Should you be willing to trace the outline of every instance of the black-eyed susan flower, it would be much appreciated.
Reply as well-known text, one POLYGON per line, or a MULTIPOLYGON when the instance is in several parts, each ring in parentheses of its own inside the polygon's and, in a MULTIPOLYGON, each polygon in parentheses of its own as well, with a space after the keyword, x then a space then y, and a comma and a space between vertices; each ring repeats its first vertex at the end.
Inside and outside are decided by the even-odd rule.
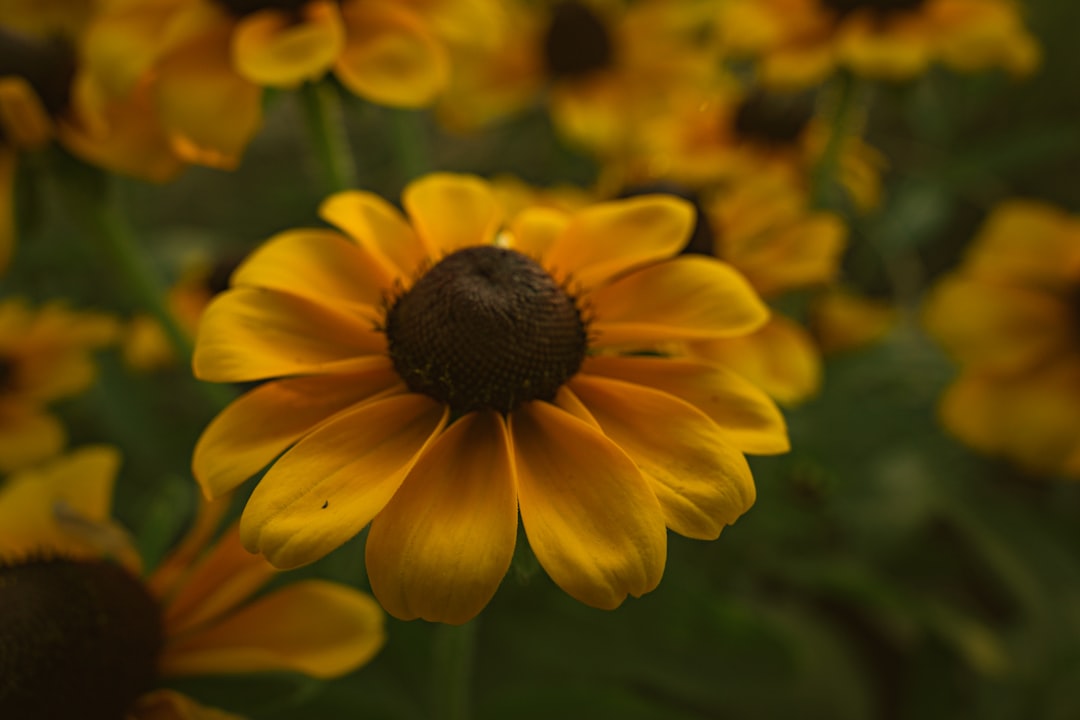
POLYGON ((720 5, 720 23, 726 47, 734 54, 744 53, 758 57, 762 81, 774 87, 802 87, 818 84, 840 65, 862 76, 892 80, 905 80, 921 74, 933 63, 942 63, 956 71, 970 72, 1000 67, 1014 74, 1027 74, 1039 64, 1039 46, 1024 26, 1017 4, 1011 0, 734 0, 720 5))
POLYGON ((392 615, 462 624, 486 606, 510 566, 520 517, 531 548, 550 577, 570 595, 594 607, 612 608, 657 586, 666 560, 666 527, 694 538, 713 538, 751 506, 756 492, 742 452, 774 453, 788 448, 783 419, 768 397, 730 371, 705 362, 656 356, 648 351, 674 341, 737 336, 764 324, 768 311, 736 270, 710 257, 673 257, 685 243, 694 220, 691 206, 675 197, 651 196, 594 205, 573 214, 541 207, 505 219, 489 185, 476 177, 434 174, 410 184, 402 195, 407 218, 380 197, 362 191, 332 195, 321 208, 322 216, 341 230, 295 230, 278 235, 251 256, 232 277, 232 288, 212 302, 201 322, 193 364, 198 378, 222 382, 270 380, 234 402, 211 423, 196 446, 193 469, 206 495, 219 497, 270 464, 244 509, 239 529, 245 546, 284 569, 313 562, 370 525, 366 548, 368 575, 377 598, 392 615))
MULTIPOLYGON (((841 254, 846 244, 847 226, 833 213, 810 210, 805 191, 791 183, 787 175, 762 175, 705 199, 702 212, 711 238, 712 253, 737 268, 763 298, 773 299, 789 291, 824 286, 837 278, 841 254)), ((752 333, 735 337, 707 339, 689 343, 690 352, 734 368, 781 402, 794 404, 814 395, 820 387, 822 372, 821 356, 813 337, 797 322, 774 310, 767 323, 752 333)))
POLYGON ((716 71, 715 55, 707 33, 712 14, 706 3, 656 0, 628 3, 617 0, 515 0, 506 4, 507 30, 495 48, 477 48, 455 57, 454 72, 449 91, 440 106, 441 116, 453 127, 471 128, 517 112, 538 103, 547 108, 558 130, 570 140, 602 155, 623 151, 632 128, 685 89, 711 83, 716 71))
POLYGON ((72 311, 60 303, 51 303, 35 311, 19 298, 0 302, 0 472, 9 472, 57 453, 64 445, 66 434, 59 420, 45 409, 53 401, 78 394, 90 386, 96 374, 91 352, 116 340, 118 325, 112 318, 97 313, 72 311))
POLYGON ((448 60, 438 30, 460 31, 459 0, 289 0, 143 0, 106 2, 104 11, 88 32, 87 59, 98 81, 110 96, 125 96, 146 81, 152 86, 154 105, 178 153, 191 162, 232 168, 260 126, 262 88, 294 88, 332 72, 348 89, 362 97, 384 105, 415 107, 431 103, 448 79, 448 60))
POLYGON ((927 301, 926 326, 960 364, 960 374, 942 398, 941 413, 945 426, 961 439, 984 452, 1005 456, 1038 473, 1080 476, 1080 228, 1080 220, 1055 207, 1036 202, 1010 201, 1000 206, 987 221, 958 270, 940 282, 927 301))
POLYGON ((241 549, 234 528, 210 544, 222 508, 207 506, 176 550, 146 580, 139 577, 139 560, 122 529, 108 518, 112 487, 120 456, 109 447, 89 447, 9 478, 0 488, 0 665, 0 716, 7 718, 80 718, 91 720, 239 720, 234 715, 202 706, 192 699, 158 686, 162 677, 289 670, 322 678, 336 677, 359 667, 376 653, 383 643, 382 614, 373 598, 350 588, 318 580, 301 581, 254 599, 250 599, 276 572, 264 560, 241 549))

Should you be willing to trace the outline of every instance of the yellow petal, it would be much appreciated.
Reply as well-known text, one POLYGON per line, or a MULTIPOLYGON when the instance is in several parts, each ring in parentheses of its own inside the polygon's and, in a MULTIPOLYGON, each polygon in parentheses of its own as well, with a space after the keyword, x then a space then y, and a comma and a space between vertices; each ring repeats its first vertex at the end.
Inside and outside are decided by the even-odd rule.
POLYGON ((445 86, 449 77, 449 63, 444 51, 427 30, 420 18, 407 8, 398 4, 365 2, 361 0, 346 0, 341 7, 346 29, 346 45, 335 66, 335 73, 346 87, 358 95, 383 105, 417 107, 429 104, 445 86))
POLYGON ((372 590, 388 613, 402 620, 420 619, 461 625, 474 617, 487 605, 510 566, 517 534, 517 495, 509 439, 503 418, 493 411, 472 412, 451 425, 419 460, 392 499, 373 521, 366 543, 366 566, 372 590))
POLYGON ((790 449, 784 418, 776 404, 761 390, 731 371, 719 366, 696 361, 643 357, 594 357, 586 359, 580 372, 623 380, 662 391, 680 398, 701 410, 722 428, 729 443, 743 452, 762 454, 783 453, 790 449))
POLYGON ((768 317, 768 310, 744 277, 727 264, 702 256, 685 256, 637 270, 588 295, 588 303, 595 316, 589 330, 597 335, 594 346, 633 345, 644 347, 674 340, 704 339, 735 336, 753 331, 765 323, 768 317))
POLYGON ((247 673, 273 671, 291 671, 327 679, 341 676, 368 662, 385 643, 384 615, 371 597, 347 586, 322 580, 308 580, 295 583, 263 597, 204 629, 169 642, 163 654, 161 671, 167 675, 247 673))
POLYGON ((217 532, 221 521, 229 510, 230 498, 224 498, 216 501, 200 500, 195 518, 181 540, 157 566, 147 581, 147 586, 158 599, 166 599, 174 596, 180 581, 193 567, 217 532))
POLYGON ((165 599, 164 618, 167 637, 174 638, 215 620, 244 602, 273 577, 277 570, 262 557, 247 552, 240 543, 238 529, 234 524, 214 545, 206 556, 197 560, 173 596, 165 599))
POLYGON ((756 492, 750 470, 743 455, 731 446, 723 430, 698 409, 672 395, 635 384, 580 374, 569 385, 600 424, 603 433, 631 457, 648 480, 661 505, 667 526, 683 535, 700 539, 716 539, 725 525, 731 524, 754 503, 756 492))
POLYGON ((263 86, 294 87, 306 80, 317 80, 329 70, 344 47, 345 34, 341 16, 332 2, 307 2, 298 15, 275 9, 265 9, 244 17, 238 23, 232 39, 232 57, 239 73, 252 82, 263 86))
POLYGON ((1080 223, 1061 209, 1047 203, 1023 200, 1010 200, 997 206, 983 226, 968 252, 967 265, 973 274, 1016 284, 1056 284, 1076 276, 1080 270, 1080 223))
POLYGON ((255 474, 286 449, 334 414, 391 388, 401 382, 388 359, 379 355, 366 359, 368 367, 347 373, 285 379, 264 384, 235 400, 210 423, 196 445, 193 458, 193 473, 208 498, 221 497, 255 474))
POLYGON ((60 452, 66 442, 66 433, 61 423, 53 416, 33 406, 9 403, 0 405, 0 472, 9 473, 49 458, 60 452))
POLYGON ((26 79, 17 75, 0 76, 0 127, 5 141, 18 148, 39 149, 51 139, 53 134, 53 123, 50 116, 37 93, 26 79))
POLYGON ((478 177, 445 173, 434 173, 408 184, 402 195, 403 203, 420 237, 426 244, 432 257, 439 258, 464 247, 492 244, 503 218, 501 209, 490 186, 478 177))
POLYGON ((172 140, 176 152, 190 162, 230 168, 237 164, 243 151, 261 124, 261 89, 240 75, 232 68, 229 47, 232 28, 228 23, 218 27, 177 48, 158 66, 156 86, 160 117, 172 140))
POLYGON ((537 559, 555 583, 574 598, 593 607, 612 609, 619 606, 628 594, 637 597, 657 587, 666 561, 666 532, 661 507, 638 468, 621 449, 594 427, 547 403, 538 401, 524 404, 509 417, 518 478, 520 512, 525 531, 537 559))
POLYGON ((695 222, 695 210, 689 202, 673 196, 652 195, 594 205, 576 213, 563 233, 555 239, 545 258, 545 265, 560 275, 569 273, 575 282, 589 289, 637 266, 660 261, 674 256, 688 241, 695 222))
POLYGON ((137 701, 125 717, 125 720, 245 720, 240 716, 216 709, 202 706, 190 698, 171 690, 159 689, 143 695, 137 701))
POLYGON ((532 207, 526 209, 517 215, 510 225, 509 246, 513 249, 539 261, 547 262, 546 258, 557 239, 566 229, 571 217, 566 213, 552 208, 532 207))
POLYGON ((924 71, 931 59, 932 40, 926 30, 900 22, 880 23, 868 12, 846 22, 837 39, 837 52, 840 59, 860 74, 865 76, 898 80, 912 77, 924 71))
POLYGON ((319 207, 319 216, 344 231, 375 259, 382 263, 387 273, 394 279, 409 280, 429 256, 428 251, 400 212, 388 202, 373 193, 361 191, 346 191, 329 196, 319 207))
POLYGON ((822 366, 820 354, 813 339, 806 330, 790 319, 774 313, 767 324, 752 334, 739 337, 693 343, 690 349, 693 354, 732 369, 763 389, 772 397, 784 404, 796 404, 816 394, 822 382, 822 366))
POLYGON ((392 286, 392 277, 366 253, 337 232, 326 230, 304 229, 282 232, 270 239, 241 264, 231 277, 232 287, 249 286, 278 290, 340 307, 346 307, 373 321, 381 320, 383 314, 381 307, 384 292, 392 286))
POLYGON ((316 561, 357 534, 386 505, 421 454, 446 424, 447 410, 424 395, 406 394, 369 402, 339 416, 303 439, 268 471, 250 497, 241 520, 241 538, 251 552, 263 552, 275 566, 286 569, 316 561))
POLYGON ((207 308, 200 322, 194 358, 194 370, 197 377, 214 382, 236 382, 331 370, 335 364, 385 352, 385 336, 375 331, 370 320, 331 308, 300 297, 274 291, 243 287, 230 290, 216 297, 207 308))

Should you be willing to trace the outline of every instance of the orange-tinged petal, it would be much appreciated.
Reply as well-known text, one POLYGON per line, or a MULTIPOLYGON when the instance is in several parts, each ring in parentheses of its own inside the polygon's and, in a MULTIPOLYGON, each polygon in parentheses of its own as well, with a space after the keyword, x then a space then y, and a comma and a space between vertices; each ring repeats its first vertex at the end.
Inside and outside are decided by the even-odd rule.
POLYGON ((551 208, 541 207, 531 207, 519 213, 510 224, 509 247, 534 259, 545 261, 555 241, 566 229, 570 221, 570 216, 565 212, 551 208))
POLYGON ((316 561, 357 534, 388 502, 425 449, 444 427, 449 411, 424 395, 404 394, 366 403, 333 419, 302 440, 270 469, 253 492, 241 518, 241 539, 251 552, 263 552, 275 566, 286 569, 316 561))
POLYGON ((695 222, 695 210, 689 202, 673 196, 651 195, 593 205, 576 213, 563 233, 555 239, 545 257, 545 266, 553 269, 559 276, 569 273, 575 282, 587 288, 593 287, 637 266, 660 261, 674 256, 688 241, 695 222))
POLYGON ((409 9, 398 4, 365 2, 361 0, 346 0, 341 7, 346 29, 346 45, 335 66, 335 73, 345 86, 358 95, 383 105, 417 107, 429 104, 446 85, 449 77, 449 64, 444 50, 425 28, 421 19, 409 9))
POLYGON ((797 323, 783 316, 773 313, 768 323, 754 333, 739 337, 693 343, 690 349, 693 354, 733 369, 763 389, 772 397, 785 404, 795 404, 812 396, 819 390, 822 379, 822 362, 817 346, 810 334, 797 323))
POLYGON ((338 232, 327 230, 303 229, 282 232, 270 239, 241 264, 232 276, 231 283, 233 287, 246 286, 266 288, 294 294, 331 305, 346 307, 374 321, 381 319, 383 294, 392 284, 392 278, 380 264, 338 232))
POLYGON ((375 331, 371 321, 358 315, 336 310, 301 297, 269 290, 243 287, 230 290, 216 297, 207 308, 200 322, 193 364, 196 377, 214 382, 235 382, 330 370, 335 364, 385 352, 385 336, 375 331))
POLYGON ((373 257, 382 263, 392 278, 406 280, 411 277, 429 256, 427 249, 402 215, 394 206, 375 194, 363 191, 346 191, 329 196, 319 207, 319 214, 323 219, 344 231, 373 257))
POLYGON ((9 404, 0 406, 0 472, 9 473, 56 455, 64 446, 66 439, 66 432, 58 419, 32 405, 9 404))
POLYGON ((635 384, 580 374, 569 385, 596 419, 604 433, 634 460, 646 478, 661 504, 667 526, 685 536, 701 539, 716 539, 725 525, 731 524, 754 503, 756 492, 750 470, 743 455, 731 446, 722 429, 697 408, 669 394, 635 384))
POLYGON ((164 599, 164 619, 167 637, 174 638, 217 619, 245 601, 270 580, 277 571, 261 556, 248 553, 240 543, 238 529, 235 523, 215 544, 208 554, 196 562, 173 596, 164 599))
POLYGON ((531 546, 540 563, 555 583, 576 599, 591 606, 608 610, 619 606, 628 594, 637 597, 657 587, 666 562, 666 533, 661 505, 631 458, 594 427, 548 403, 537 401, 524 404, 509 417, 518 480, 521 518, 531 546))
POLYGON ((785 421, 778 407, 764 392, 733 372, 717 365, 694 361, 644 357, 592 357, 584 362, 581 372, 623 380, 659 390, 683 399, 701 410, 724 429, 726 440, 743 452, 761 454, 783 453, 790 449, 785 421))
POLYGON ((308 580, 295 583, 261 598, 214 624, 169 642, 163 654, 161 671, 167 675, 212 674, 275 671, 293 671, 320 678, 334 678, 348 673, 370 660, 385 643, 384 615, 371 596, 346 586, 322 580, 308 580))
POLYGON ((172 690, 159 689, 141 696, 125 716, 125 720, 244 720, 241 716, 201 705, 190 698, 172 690))
POLYGON ((264 384, 234 401, 209 424, 196 445, 193 457, 193 473, 208 498, 217 498, 229 492, 263 468, 281 453, 331 416, 393 387, 401 382, 388 359, 379 355, 365 359, 368 367, 345 373, 285 379, 264 384))
POLYGON ((41 99, 27 79, 17 75, 2 75, 0 79, 0 128, 3 132, 5 142, 18 148, 39 149, 52 138, 54 130, 53 123, 41 99))
POLYGON ((159 114, 172 140, 177 153, 190 162, 230 168, 236 165, 242 152, 261 124, 261 89, 232 69, 229 46, 232 29, 230 24, 223 25, 175 49, 158 67, 156 85, 159 114))
POLYGON ((515 545, 518 521, 516 485, 508 433, 503 418, 492 410, 470 413, 449 427, 415 465, 394 497, 373 521, 366 543, 366 567, 373 592, 388 613, 404 621, 420 617, 429 621, 461 624, 473 618, 487 605, 510 566, 515 545))
POLYGON ((478 177, 445 173, 433 173, 411 183, 403 191, 402 200, 416 230, 429 249, 430 256, 437 258, 468 246, 492 244, 503 218, 502 211, 490 186, 478 177))
POLYGON ((264 86, 294 87, 306 80, 316 80, 328 72, 344 47, 345 34, 341 16, 332 2, 309 2, 304 5, 299 17, 292 13, 274 9, 261 10, 243 18, 238 23, 232 39, 232 55, 237 71, 251 82, 264 86))
POLYGON ((685 256, 637 270, 590 294, 587 301, 595 317, 589 330, 596 335, 594 346, 632 345, 644 347, 674 340, 692 340, 734 336, 751 332, 766 323, 768 310, 744 277, 726 263, 702 256, 685 256))

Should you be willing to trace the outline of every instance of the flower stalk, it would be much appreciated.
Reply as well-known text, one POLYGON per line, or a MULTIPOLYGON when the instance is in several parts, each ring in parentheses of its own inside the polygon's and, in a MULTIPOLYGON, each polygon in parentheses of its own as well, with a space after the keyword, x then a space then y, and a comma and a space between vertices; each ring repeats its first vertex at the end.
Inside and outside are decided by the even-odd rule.
POLYGON ((310 142, 322 174, 324 186, 328 192, 339 192, 357 187, 357 173, 345 127, 341 98, 335 86, 329 81, 306 83, 301 90, 301 99, 310 142))
POLYGON ((462 625, 439 624, 435 629, 432 646, 432 699, 434 703, 432 717, 438 720, 466 720, 472 716, 471 700, 477 625, 479 621, 475 619, 462 625))

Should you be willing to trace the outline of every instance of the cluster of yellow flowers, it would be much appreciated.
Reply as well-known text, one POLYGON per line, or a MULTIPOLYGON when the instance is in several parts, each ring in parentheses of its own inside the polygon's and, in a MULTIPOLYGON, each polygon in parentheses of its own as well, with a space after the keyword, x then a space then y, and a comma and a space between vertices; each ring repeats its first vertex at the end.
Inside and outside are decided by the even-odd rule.
MULTIPOLYGON (((0 271, 18 267, 21 240, 16 188, 20 161, 54 142, 83 162, 148 181, 168 182, 190 164, 233 170, 260 131, 270 95, 297 90, 321 139, 331 143, 341 92, 390 108, 428 108, 448 134, 473 133, 540 108, 562 140, 590 156, 599 170, 594 186, 541 190, 515 180, 438 172, 411 179, 399 204, 351 185, 340 147, 323 147, 334 192, 317 209, 327 227, 282 231, 227 271, 191 270, 151 316, 136 314, 127 322, 53 302, 36 310, 22 298, 0 299, 0 669, 0 717, 95 717, 232 718, 159 685, 162 676, 282 670, 335 678, 367 662, 384 643, 382 609, 397 618, 466 624, 490 602, 513 563, 521 524, 529 548, 554 583, 582 603, 610 610, 657 587, 665 568, 668 533, 713 540, 755 503, 755 486, 745 454, 781 454, 790 447, 781 405, 796 405, 820 391, 825 351, 849 349, 885 334, 893 312, 839 284, 848 231, 843 213, 868 213, 881 204, 885 157, 863 141, 857 79, 908 80, 938 63, 962 73, 997 68, 1022 76, 1039 64, 1039 50, 1011 0, 73 0, 38 3, 0 2, 0 271), (48 406, 93 384, 93 351, 120 341, 132 369, 185 360, 194 339, 193 376, 214 383, 255 385, 218 412, 193 449, 193 475, 204 496, 189 534, 147 575, 129 536, 108 511, 120 457, 114 448, 90 445, 67 453, 65 428, 48 406), (316 562, 367 528, 365 564, 373 595, 320 579, 299 581, 250 600, 275 572, 316 562), (227 523, 229 497, 257 475, 237 524, 227 523), (794 292, 801 302, 787 314, 767 304, 794 292), (80 684, 69 686, 52 669, 59 655, 80 684), (49 644, 28 649, 27 631, 49 644)), ((1080 364, 1074 347, 1080 309, 1080 223, 1051 208, 1016 203, 994 215, 961 271, 944 281, 927 308, 928 324, 962 363, 963 373, 944 399, 944 420, 970 443, 1050 473, 1080 473, 1080 364)))

